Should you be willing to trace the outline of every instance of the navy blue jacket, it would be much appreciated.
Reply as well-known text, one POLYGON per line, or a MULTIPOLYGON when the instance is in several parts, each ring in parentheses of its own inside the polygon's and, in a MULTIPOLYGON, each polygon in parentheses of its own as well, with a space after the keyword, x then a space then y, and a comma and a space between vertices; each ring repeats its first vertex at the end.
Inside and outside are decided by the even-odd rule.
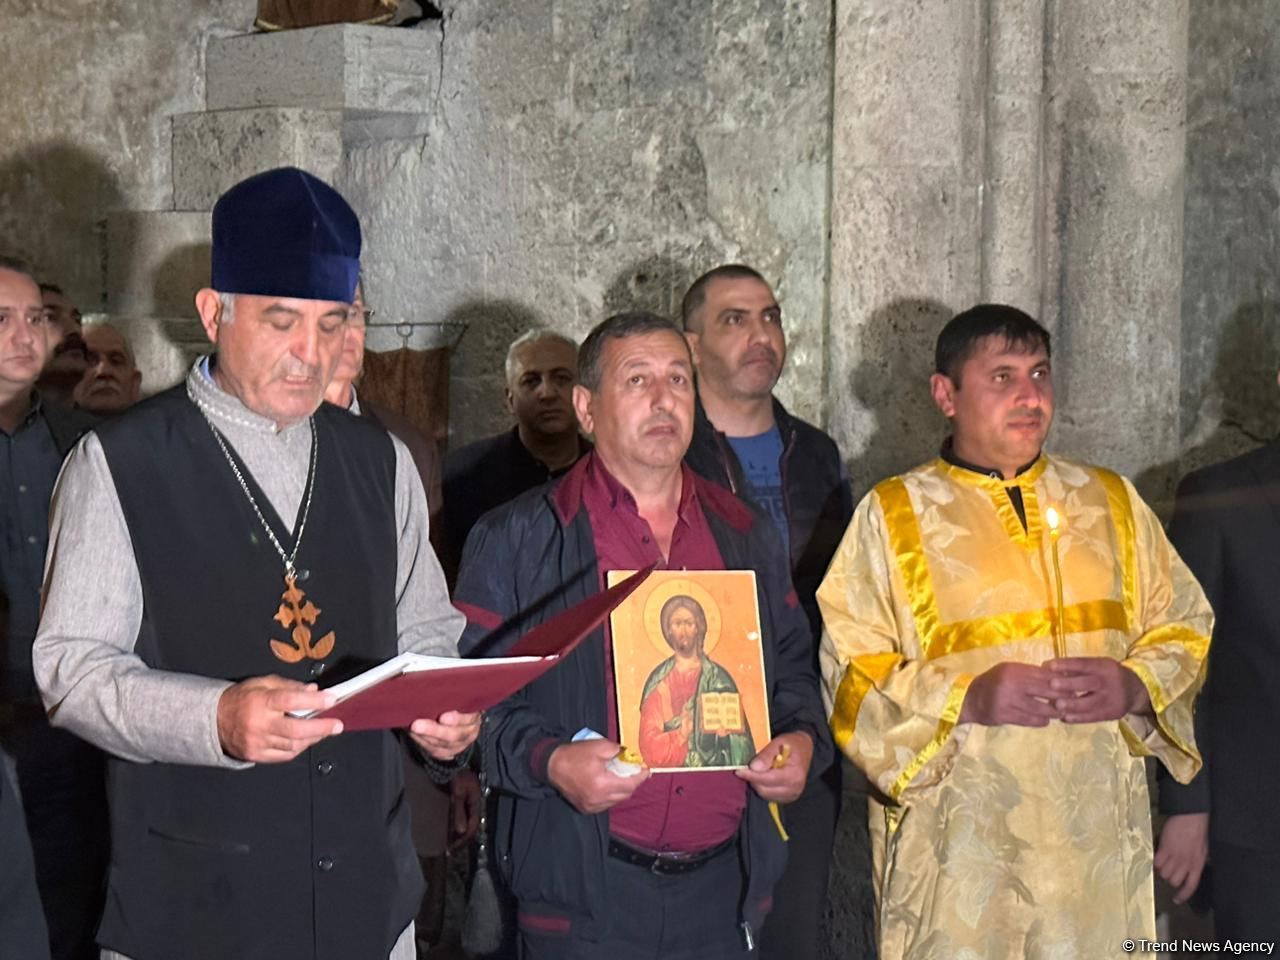
MULTIPOLYGON (((566 741, 582 727, 607 730, 603 629, 594 631, 563 663, 487 714, 482 752, 486 773, 500 793, 494 842, 499 864, 523 912, 572 916, 589 940, 606 932, 609 920, 605 864, 608 841, 608 816, 578 813, 546 780, 547 739, 566 741)), ((467 541, 454 601, 469 619, 460 644, 463 655, 501 655, 526 630, 598 591, 600 580, 590 519, 582 502, 583 460, 564 477, 518 498, 481 518, 467 541)), ((697 477, 697 495, 727 569, 756 570, 772 728, 775 733, 808 732, 815 742, 810 778, 830 765, 831 751, 815 674, 809 662, 811 643, 808 624, 792 588, 786 554, 770 521, 715 484, 697 477)), ((741 919, 757 930, 771 904, 773 887, 785 867, 786 849, 764 801, 751 790, 739 835, 748 886, 740 906, 741 919)))

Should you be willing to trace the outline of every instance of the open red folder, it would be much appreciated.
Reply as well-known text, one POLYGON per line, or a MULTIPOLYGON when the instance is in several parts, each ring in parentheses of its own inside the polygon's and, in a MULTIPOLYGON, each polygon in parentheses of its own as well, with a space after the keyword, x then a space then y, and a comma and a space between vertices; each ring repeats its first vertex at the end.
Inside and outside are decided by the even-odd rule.
POLYGON ((308 716, 342 719, 346 731, 402 728, 423 717, 435 719, 447 711, 478 712, 497 704, 559 663, 619 604, 641 584, 652 570, 652 566, 560 613, 530 630, 501 658, 463 659, 405 653, 329 689, 341 698, 333 707, 308 716))

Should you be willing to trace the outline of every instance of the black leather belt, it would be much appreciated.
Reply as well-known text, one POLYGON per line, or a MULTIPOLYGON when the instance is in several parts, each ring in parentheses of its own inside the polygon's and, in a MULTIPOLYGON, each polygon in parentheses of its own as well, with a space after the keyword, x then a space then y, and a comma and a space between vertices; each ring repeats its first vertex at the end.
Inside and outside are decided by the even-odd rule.
POLYGON ((698 869, 717 856, 735 846, 737 841, 736 835, 711 848, 690 853, 645 851, 631 846, 615 838, 610 837, 608 851, 610 856, 631 865, 640 867, 658 875, 672 875, 685 873, 698 869))

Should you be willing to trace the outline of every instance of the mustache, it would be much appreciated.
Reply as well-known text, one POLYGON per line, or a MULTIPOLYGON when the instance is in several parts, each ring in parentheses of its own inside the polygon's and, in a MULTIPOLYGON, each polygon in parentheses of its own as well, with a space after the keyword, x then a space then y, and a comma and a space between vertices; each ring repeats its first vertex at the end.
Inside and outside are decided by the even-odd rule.
POLYGON ((780 359, 776 351, 772 348, 763 344, 759 344, 749 348, 743 356, 742 364, 753 363, 758 360, 767 360, 775 367, 779 365, 780 359))
POLYGON ((658 413, 642 423, 641 432, 646 432, 656 427, 669 425, 678 427, 678 421, 672 414, 666 413, 658 413))
POLYGON ((307 364, 296 361, 296 359, 291 358, 279 366, 278 373, 281 377, 315 380, 319 379, 321 371, 318 365, 307 364))
POLYGON ((1040 422, 1044 420, 1044 414, 1042 410, 1035 408, 1016 408, 1010 412, 1008 420, 1016 420, 1031 419, 1040 422))

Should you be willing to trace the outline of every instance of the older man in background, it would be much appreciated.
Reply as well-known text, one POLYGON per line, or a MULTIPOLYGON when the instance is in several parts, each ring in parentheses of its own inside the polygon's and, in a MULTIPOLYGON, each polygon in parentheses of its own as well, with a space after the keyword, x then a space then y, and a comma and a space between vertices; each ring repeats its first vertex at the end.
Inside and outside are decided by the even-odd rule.
POLYGON ((570 339, 549 329, 534 329, 522 335, 509 346, 505 366, 505 401, 517 424, 512 429, 461 448, 446 458, 444 482, 447 570, 454 574, 466 539, 473 525, 488 511, 566 471, 591 447, 581 436, 572 406, 572 390, 576 380, 577 345, 570 339))
POLYGON ((109 323, 90 325, 82 334, 87 365, 84 374, 72 393, 72 400, 77 408, 104 415, 119 413, 136 403, 140 397, 142 378, 131 345, 122 331, 109 323))

